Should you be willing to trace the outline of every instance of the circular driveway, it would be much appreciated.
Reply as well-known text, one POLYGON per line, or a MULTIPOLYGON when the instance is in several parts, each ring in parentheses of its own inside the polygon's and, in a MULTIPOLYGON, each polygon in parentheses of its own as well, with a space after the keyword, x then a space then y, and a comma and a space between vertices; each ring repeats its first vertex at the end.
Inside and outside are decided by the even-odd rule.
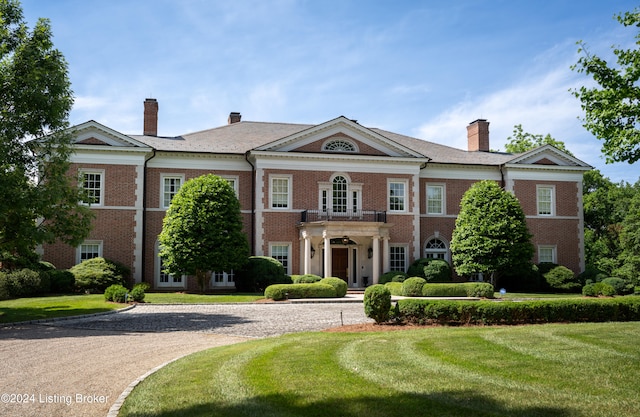
POLYGON ((236 343, 251 339, 282 335, 286 333, 321 330, 342 325, 370 322, 365 316, 362 303, 257 303, 251 304, 171 305, 139 305, 132 309, 111 314, 33 324, 18 325, 0 328, 0 416, 106 416, 109 409, 131 382, 150 371, 174 359, 208 348, 236 343))

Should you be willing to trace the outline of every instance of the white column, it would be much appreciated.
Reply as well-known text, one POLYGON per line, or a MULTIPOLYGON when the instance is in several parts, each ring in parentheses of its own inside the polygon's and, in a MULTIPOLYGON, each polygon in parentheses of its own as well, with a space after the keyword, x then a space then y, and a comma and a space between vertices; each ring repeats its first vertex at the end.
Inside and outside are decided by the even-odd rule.
POLYGON ((302 234, 304 241, 304 253, 303 268, 304 274, 310 274, 310 266, 311 242, 310 237, 306 231, 302 233, 302 234))
POLYGON ((389 257, 390 259, 389 252, 389 237, 384 237, 383 239, 382 237, 383 243, 383 257, 382 261, 383 265, 383 273, 389 271, 389 257))
POLYGON ((332 266, 331 247, 330 238, 325 231, 323 235, 324 239, 324 273, 325 277, 332 277, 332 266))
POLYGON ((380 236, 373 236, 372 249, 373 247, 372 266, 372 284, 379 284, 380 268, 380 249, 379 244, 380 236))

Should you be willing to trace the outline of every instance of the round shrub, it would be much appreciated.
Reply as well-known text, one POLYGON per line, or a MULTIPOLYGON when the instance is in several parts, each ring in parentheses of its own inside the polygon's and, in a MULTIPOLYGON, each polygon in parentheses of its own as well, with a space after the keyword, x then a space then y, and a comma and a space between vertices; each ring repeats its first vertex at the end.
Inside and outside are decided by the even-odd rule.
POLYGON ((137 283, 132 289, 130 293, 130 296, 133 301, 138 302, 143 302, 145 297, 145 291, 149 289, 150 285, 146 283, 137 283))
POLYGON ((385 284, 389 282, 402 282, 407 278, 407 274, 401 271, 390 271, 383 274, 379 277, 379 284, 385 284))
POLYGON ((104 292, 104 297, 106 301, 112 301, 118 303, 122 303, 126 302, 128 292, 126 288, 119 284, 113 284, 106 288, 104 292))
POLYGON ((319 283, 312 284, 275 284, 268 286, 265 290, 265 298, 276 300, 283 300, 288 298, 292 299, 307 298, 336 298, 336 291, 331 285, 319 283))
POLYGON ((609 296, 615 296, 616 292, 615 288, 603 282, 598 282, 596 283, 588 284, 583 287, 582 292, 583 295, 588 297, 609 296))
POLYGON ((458 284, 454 283, 450 284, 444 283, 428 283, 423 286, 422 291, 422 296, 429 297, 467 297, 467 288, 462 284, 458 284))
POLYGON ((420 277, 424 278, 425 276, 424 271, 424 267, 428 265, 432 258, 419 258, 414 261, 409 267, 407 271, 407 276, 412 277, 420 277))
POLYGON ((574 274, 571 270, 563 266, 557 266, 543 274, 543 275, 548 285, 553 289, 563 291, 578 291, 581 286, 574 274))
POLYGON ((41 277, 39 272, 27 268, 23 269, 12 271, 7 274, 7 288, 11 297, 19 297, 30 296, 36 294, 40 291, 41 281, 41 277))
POLYGON ((264 256, 252 256, 240 270, 236 271, 235 278, 236 290, 243 292, 263 292, 269 285, 276 284, 281 284, 292 283, 291 278, 286 275, 282 263, 272 257, 264 256))
POLYGON ((405 280, 402 284, 402 296, 413 297, 422 296, 422 290, 427 281, 423 278, 417 277, 412 277, 405 280))
POLYGON ((615 277, 610 277, 602 280, 601 282, 604 284, 609 285, 614 288, 616 295, 623 295, 629 293, 628 288, 627 281, 623 279, 615 277))
POLYGON ((74 275, 70 271, 64 270, 52 270, 48 272, 50 277, 51 283, 51 292, 56 293, 67 293, 72 292, 75 284, 75 279, 74 275))
POLYGON ((102 292, 108 287, 112 285, 122 285, 126 284, 127 276, 127 271, 120 265, 101 257, 97 257, 85 261, 72 267, 69 271, 74 275, 76 286, 78 289, 89 292, 102 292))
POLYGON ((429 282, 450 282, 452 278, 452 271, 451 267, 447 261, 440 259, 433 259, 423 268, 424 274, 424 278, 429 282))
POLYGON ((5 300, 11 298, 11 295, 9 289, 9 285, 7 275, 5 272, 0 271, 0 300, 5 300))
POLYGON ((366 288, 364 295, 364 308, 366 316, 375 320, 376 323, 382 323, 388 321, 390 316, 391 302, 391 294, 385 286, 380 284, 376 284, 366 288))
POLYGON ((341 298, 346 295, 348 288, 347 283, 343 279, 335 277, 328 277, 320 280, 319 283, 322 284, 326 284, 331 286, 335 289, 337 298, 341 298))
POLYGON ((295 284, 310 283, 314 283, 318 282, 322 279, 320 276, 313 274, 305 274, 303 275, 292 275, 291 278, 293 283, 295 284))

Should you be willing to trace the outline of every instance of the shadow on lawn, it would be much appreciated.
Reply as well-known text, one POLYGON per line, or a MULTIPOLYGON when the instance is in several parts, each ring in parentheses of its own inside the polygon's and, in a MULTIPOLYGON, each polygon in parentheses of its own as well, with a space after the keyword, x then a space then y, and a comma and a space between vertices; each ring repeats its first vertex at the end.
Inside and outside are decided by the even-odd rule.
POLYGON ((100 313, 114 311, 113 309, 105 308, 69 308, 69 305, 53 305, 45 307, 4 307, 0 308, 0 324, 7 324, 15 322, 21 322, 35 320, 58 318, 100 313))
MULTIPOLYGON (((491 398, 469 391, 447 391, 428 394, 408 394, 400 393, 383 397, 341 398, 301 405, 305 400, 301 395, 275 395, 264 397, 258 397, 246 403, 228 407, 213 403, 203 404, 185 408, 177 408, 163 413, 153 414, 157 417, 182 416, 219 416, 232 417, 259 416, 264 417, 269 416, 336 417, 340 416, 347 417, 404 417, 413 415, 447 417, 473 416, 482 417, 496 416, 543 417, 561 417, 575 415, 575 410, 564 409, 560 407, 520 407, 516 404, 507 406, 491 398)), ((126 417, 136 417, 149 416, 144 412, 139 413, 126 413, 126 417)))

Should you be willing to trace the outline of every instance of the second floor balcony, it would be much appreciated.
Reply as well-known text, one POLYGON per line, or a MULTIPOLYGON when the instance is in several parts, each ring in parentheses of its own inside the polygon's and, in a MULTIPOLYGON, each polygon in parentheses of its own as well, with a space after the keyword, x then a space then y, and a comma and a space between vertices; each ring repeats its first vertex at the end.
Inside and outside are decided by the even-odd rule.
POLYGON ((337 212, 339 211, 327 210, 305 210, 301 212, 301 223, 324 221, 346 221, 371 222, 386 223, 386 211, 368 210, 348 210, 337 212))

